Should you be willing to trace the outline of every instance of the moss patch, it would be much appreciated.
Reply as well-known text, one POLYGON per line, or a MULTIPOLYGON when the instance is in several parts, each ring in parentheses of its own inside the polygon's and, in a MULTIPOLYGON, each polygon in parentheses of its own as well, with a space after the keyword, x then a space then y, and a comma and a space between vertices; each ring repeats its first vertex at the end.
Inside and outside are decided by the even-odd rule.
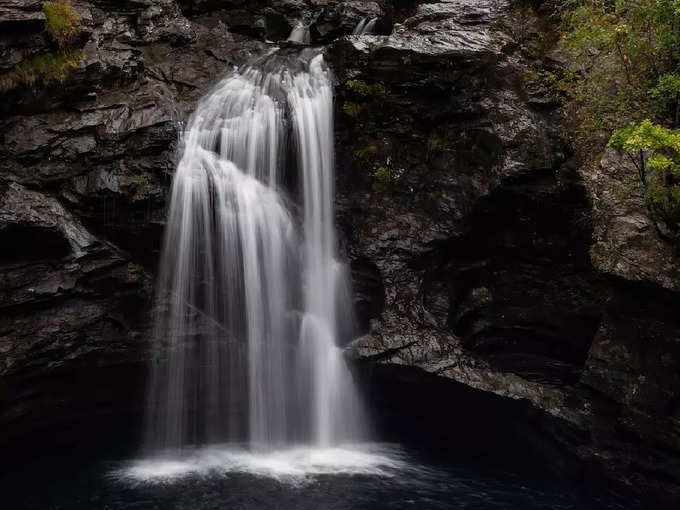
POLYGON ((373 171, 372 176, 372 187, 374 192, 386 192, 391 191, 394 186, 398 184, 403 174, 404 170, 402 169, 392 168, 389 158, 386 163, 387 166, 380 166, 373 171))
POLYGON ((345 101, 343 105, 343 112, 351 118, 355 119, 359 117, 362 112, 364 108, 361 104, 349 101, 345 101))
POLYGON ((71 69, 76 67, 84 57, 84 53, 81 49, 72 51, 61 51, 57 53, 49 53, 36 56, 17 65, 10 71, 0 77, 0 92, 6 92, 20 86, 26 86, 34 89, 40 86, 45 86, 56 83, 63 83, 67 78, 71 69))
POLYGON ((367 98, 380 99, 385 98, 388 92, 385 86, 381 83, 369 84, 360 80, 349 80, 346 84, 347 89, 355 95, 360 97, 367 98))
POLYGON ((344 100, 342 109, 345 114, 356 121, 365 116, 372 116, 379 110, 389 93, 387 88, 381 83, 369 84, 361 80, 350 80, 345 83, 344 100))
POLYGON ((69 46, 73 42, 80 32, 81 21, 80 17, 73 7, 70 0, 54 0, 43 3, 43 13, 46 19, 46 23, 45 28, 54 41, 58 43, 60 47, 64 48, 69 46))

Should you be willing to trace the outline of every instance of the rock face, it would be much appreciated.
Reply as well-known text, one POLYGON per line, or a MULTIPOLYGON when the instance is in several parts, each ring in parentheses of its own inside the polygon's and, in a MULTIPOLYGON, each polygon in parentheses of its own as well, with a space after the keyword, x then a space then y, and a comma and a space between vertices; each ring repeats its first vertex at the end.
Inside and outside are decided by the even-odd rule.
MULTIPOLYGON (((165 209, 165 197, 174 167, 175 152, 182 121, 218 76, 262 50, 263 43, 230 33, 220 24, 210 27, 184 19, 175 1, 146 0, 125 2, 74 2, 83 26, 78 44, 85 55, 63 85, 13 89, 3 95, 0 127, 0 227, 2 278, 0 298, 0 427, 10 435, 49 423, 86 415, 88 406, 111 413, 134 410, 142 403, 144 367, 148 357, 152 282, 161 240, 165 209)), ((30 56, 56 51, 44 30, 41 2, 2 2, 0 23, 10 27, 0 60, 0 67, 6 70, 30 56)))
MULTIPOLYGON (((657 239, 640 199, 624 200, 613 192, 620 170, 612 154, 596 169, 582 169, 558 135, 557 103, 547 83, 556 64, 548 55, 555 38, 538 1, 534 7, 517 7, 504 0, 393 1, 275 0, 129 0, 122 2, 74 1, 83 26, 76 44, 85 54, 63 84, 8 90, 0 102, 0 425, 6 438, 56 423, 127 413, 139 416, 144 394, 144 367, 148 361, 153 277, 162 235, 166 199, 182 124, 215 79, 267 48, 266 40, 284 41, 299 22, 308 28, 312 42, 321 43, 336 76, 338 222, 353 275, 357 316, 362 336, 351 346, 360 366, 379 371, 408 367, 432 384, 437 379, 508 401, 528 402, 538 418, 540 434, 590 474, 602 475, 662 506, 680 499, 680 338, 678 257, 674 250, 657 239), (377 18, 377 35, 350 36, 355 26, 363 19, 377 18)), ((57 49, 46 33, 40 2, 0 1, 0 73, 23 61, 57 49)))
POLYGON ((286 40, 296 26, 302 25, 309 31, 311 43, 328 43, 339 37, 351 34, 361 20, 375 18, 381 20, 380 26, 382 31, 389 30, 389 19, 380 4, 374 1, 309 0, 191 0, 181 3, 185 12, 195 15, 206 15, 202 18, 210 23, 220 20, 233 32, 258 37, 262 37, 274 42, 286 40))
POLYGON ((678 304, 677 254, 656 237, 640 199, 612 202, 616 167, 608 156, 594 175, 579 165, 557 134, 556 103, 545 81, 557 63, 548 58, 552 35, 537 9, 517 9, 504 2, 453 1, 423 4, 399 14, 392 35, 342 39, 331 46, 338 80, 338 135, 341 201, 340 218, 355 271, 359 315, 366 335, 354 344, 355 356, 367 363, 413 367, 487 392, 526 401, 547 414, 543 432, 591 473, 600 473, 664 506, 680 502, 680 436, 678 330, 672 309, 678 304))

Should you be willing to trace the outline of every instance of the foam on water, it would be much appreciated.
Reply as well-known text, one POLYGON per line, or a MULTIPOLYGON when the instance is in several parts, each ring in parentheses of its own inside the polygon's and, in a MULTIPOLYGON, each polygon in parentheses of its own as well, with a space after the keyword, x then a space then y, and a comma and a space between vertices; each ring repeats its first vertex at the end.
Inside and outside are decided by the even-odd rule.
POLYGON ((404 453, 398 446, 370 443, 363 443, 324 448, 300 446, 270 451, 254 451, 231 445, 214 445, 191 450, 181 456, 169 457, 160 456, 136 460, 111 473, 112 477, 124 482, 153 484, 173 482, 189 477, 227 476, 241 474, 272 478, 282 482, 297 485, 308 482, 321 475, 362 475, 382 477, 392 477, 414 467, 406 462, 404 453))

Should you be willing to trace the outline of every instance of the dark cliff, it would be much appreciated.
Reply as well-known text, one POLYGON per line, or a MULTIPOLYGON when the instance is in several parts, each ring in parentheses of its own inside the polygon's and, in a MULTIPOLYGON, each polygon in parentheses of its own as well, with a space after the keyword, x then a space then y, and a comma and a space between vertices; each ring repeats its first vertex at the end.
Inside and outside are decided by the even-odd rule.
MULTIPOLYGON (((610 191, 619 177, 608 153, 596 172, 585 170, 559 135, 558 103, 541 74, 560 65, 551 55, 554 37, 545 7, 517 7, 503 0, 337 2, 332 0, 73 1, 82 24, 75 46, 84 53, 63 83, 34 87, 18 86, 4 92, 0 108, 0 422, 3 439, 21 437, 54 424, 141 415, 149 341, 153 281, 162 234, 166 198, 183 121, 218 77, 287 36, 297 19, 309 22, 312 42, 321 46, 335 73, 338 216, 344 250, 351 263, 361 337, 350 347, 361 369, 382 383, 382 392, 405 385, 432 408, 451 404, 437 400, 451 383, 462 394, 492 393, 531 419, 538 436, 580 473, 610 479, 653 502, 670 505, 680 500, 680 339, 678 254, 657 238, 640 197, 622 198, 610 191), (364 17, 378 17, 376 36, 347 36, 364 17)), ((41 2, 0 0, 0 71, 7 72, 36 55, 58 51, 46 31, 41 2)), ((432 411, 432 419, 454 419, 452 411, 432 411)), ((464 421, 466 409, 458 409, 455 419, 464 421)))

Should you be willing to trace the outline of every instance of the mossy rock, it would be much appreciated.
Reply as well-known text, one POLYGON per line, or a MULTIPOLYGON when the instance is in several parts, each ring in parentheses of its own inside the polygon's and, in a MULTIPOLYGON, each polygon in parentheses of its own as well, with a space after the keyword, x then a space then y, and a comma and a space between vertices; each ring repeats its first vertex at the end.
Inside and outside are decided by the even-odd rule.
POLYGON ((24 86, 34 89, 57 83, 62 83, 66 81, 72 68, 76 68, 84 57, 84 53, 81 49, 72 51, 60 51, 56 53, 48 53, 36 56, 17 65, 10 71, 0 77, 0 92, 7 92, 20 86, 24 86))
POLYGON ((73 7, 70 0, 53 0, 43 3, 43 11, 46 21, 45 26, 46 30, 53 40, 58 43, 60 47, 65 48, 72 44, 80 32, 81 24, 80 17, 73 7))

